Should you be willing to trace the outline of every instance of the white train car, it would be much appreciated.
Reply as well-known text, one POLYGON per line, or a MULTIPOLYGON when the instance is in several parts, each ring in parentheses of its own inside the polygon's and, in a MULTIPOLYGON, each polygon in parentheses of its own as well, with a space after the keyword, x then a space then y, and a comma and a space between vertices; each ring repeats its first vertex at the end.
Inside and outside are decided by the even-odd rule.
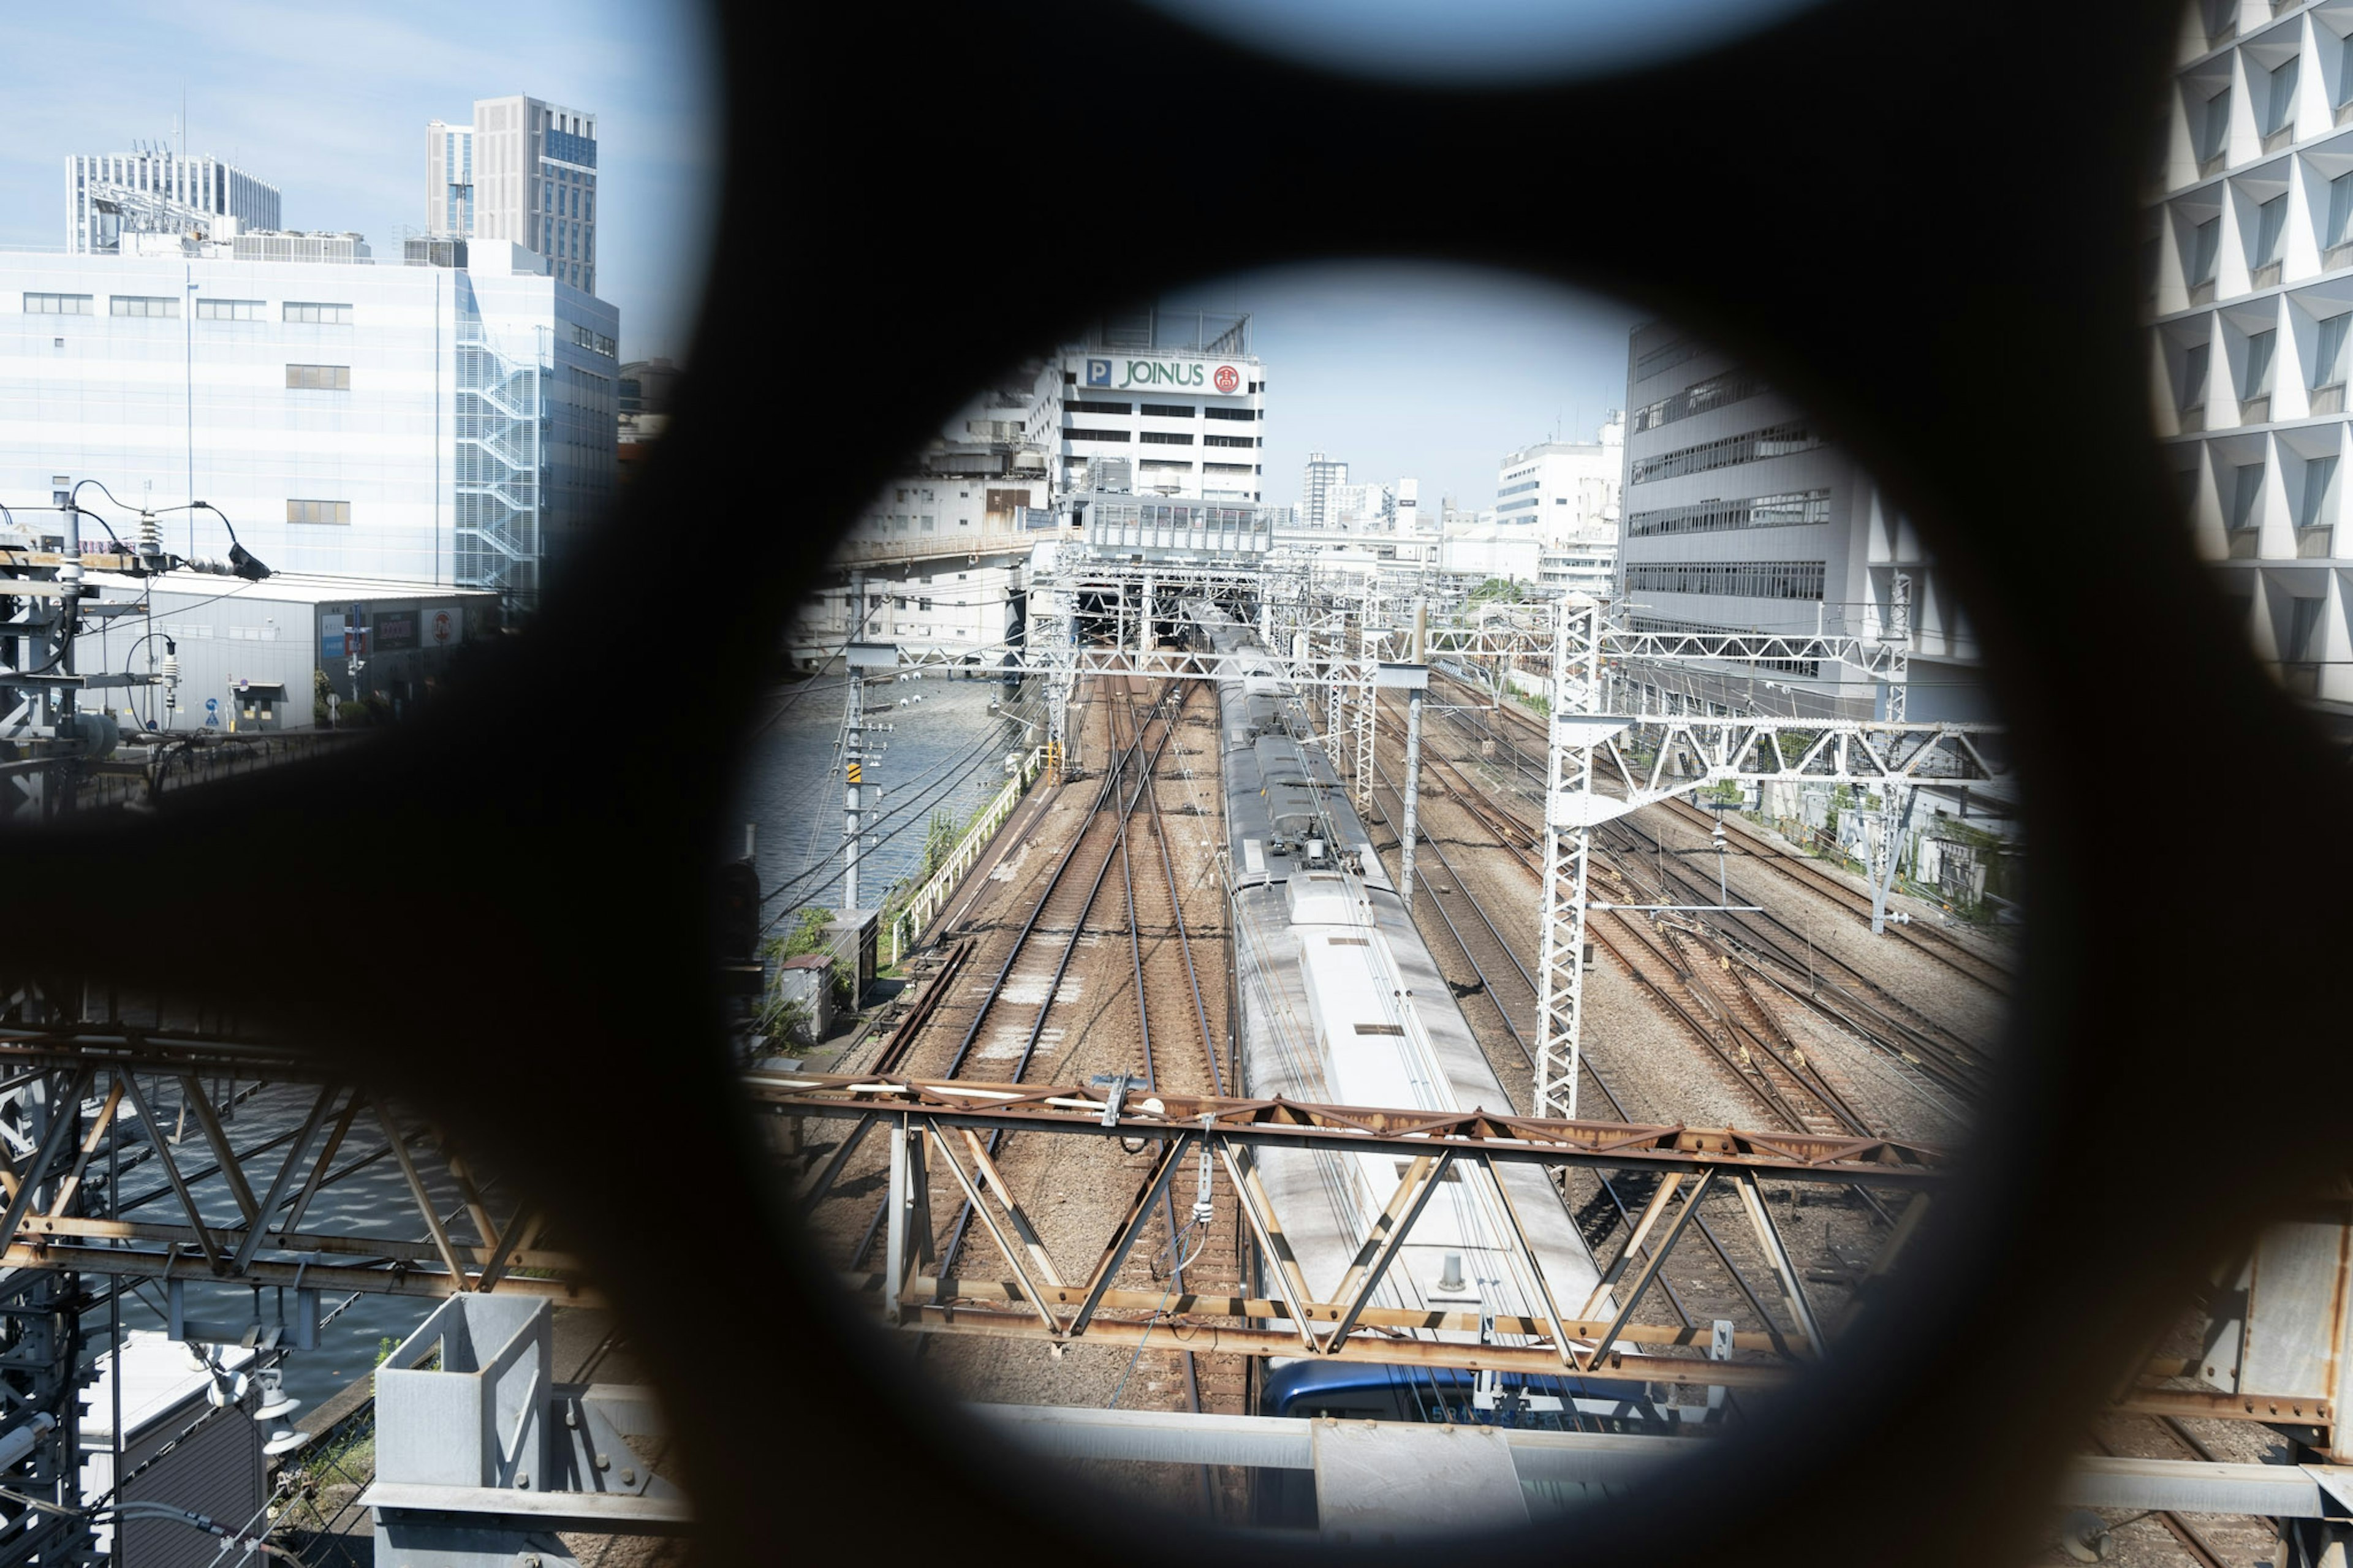
MULTIPOLYGON (((1436 1110, 1510 1110, 1512 1104, 1397 894, 1311 725, 1309 704, 1285 684, 1260 675, 1220 686, 1221 754, 1233 887, 1242 1093, 1319 1102, 1436 1110)), ((1423 1208, 1375 1298, 1381 1306, 1487 1317, 1542 1316, 1535 1269, 1564 1314, 1584 1309, 1598 1285, 1599 1271, 1551 1179, 1534 1165, 1500 1165, 1502 1187, 1480 1167, 1458 1162, 1423 1208)), ((1301 1358, 1271 1363, 1259 1404, 1261 1415, 1328 1415, 1560 1426, 1633 1421, 1650 1415, 1641 1385, 1570 1378, 1505 1379, 1410 1365, 1381 1366, 1301 1358)), ((1390 1154, 1267 1151, 1260 1171, 1311 1294, 1330 1300, 1411 1163, 1390 1154)), ((1192 600, 1187 609, 1197 636, 1221 653, 1257 651, 1253 631, 1214 605, 1192 600)), ((1431 1329, 1413 1337, 1477 1341, 1477 1331, 1431 1329)))

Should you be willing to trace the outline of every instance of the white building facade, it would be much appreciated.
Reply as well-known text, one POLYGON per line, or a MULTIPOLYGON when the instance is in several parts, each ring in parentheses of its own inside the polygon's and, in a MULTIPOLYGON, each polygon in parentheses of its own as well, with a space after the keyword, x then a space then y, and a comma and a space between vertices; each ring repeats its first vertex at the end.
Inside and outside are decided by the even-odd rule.
POLYGON ((2214 564, 2256 647, 2292 691, 2310 700, 2341 729, 2353 729, 2353 636, 2348 636, 2347 597, 2353 552, 2343 472, 2353 429, 2346 389, 2353 369, 2353 16, 2342 5, 2210 2, 2185 16, 2144 218, 2143 255, 2155 421, 2168 449, 2197 550, 2214 564))
POLYGON ((1124 472, 1134 491, 1194 499, 1258 501, 1262 492, 1266 372, 1249 346, 1249 317, 1145 310, 1098 322, 1082 343, 1067 347, 1041 373, 1026 434, 1032 443, 1053 452, 1057 493, 1105 487, 1104 476, 1124 472))
POLYGON ((138 226, 140 209, 154 212, 166 204, 181 222, 228 219, 206 226, 206 233, 225 236, 241 229, 278 230, 281 224, 280 189, 233 165, 211 157, 190 157, 151 147, 122 154, 69 155, 66 160, 66 250, 71 254, 113 253, 126 226, 138 226))
POLYGON ((1495 509, 1499 523, 1534 526, 1540 542, 1551 548, 1571 541, 1614 533, 1619 515, 1623 467, 1624 416, 1613 413, 1592 443, 1544 441, 1506 455, 1499 466, 1495 509))
MULTIPOLYGON (((1635 629, 1841 633, 1877 637, 1890 626, 1897 577, 1905 579, 1913 679, 1906 701, 1911 719, 1990 717, 1975 674, 1975 637, 1910 524, 1813 418, 1757 375, 1672 325, 1647 324, 1631 334, 1618 584, 1635 629)), ((1694 665, 1650 673, 1713 710, 1865 717, 1878 708, 1878 685, 1839 660, 1793 660, 1765 664, 1694 665)))
MULTIPOLYGON (((201 499, 227 513, 247 548, 277 570, 492 588, 523 609, 534 602, 543 569, 602 513, 613 492, 617 314, 612 307, 541 272, 539 260, 510 246, 476 246, 472 268, 238 259, 233 245, 189 242, 171 255, 87 256, 0 252, 0 500, 15 509, 62 506, 82 479, 99 479, 126 508, 168 509, 201 499)), ((224 554, 227 538, 206 513, 179 511, 163 520, 164 548, 206 559, 224 554)), ((122 531, 136 521, 91 489, 77 498, 122 531)), ((96 522, 82 520, 84 539, 103 537, 96 522)))
POLYGON ((1326 507, 1329 526, 1358 531, 1393 531, 1397 497, 1391 485, 1377 482, 1339 484, 1329 490, 1326 507))
POLYGON ((473 123, 456 127, 434 120, 426 130, 427 231, 433 237, 511 242, 546 258, 552 277, 592 295, 596 282, 597 121, 596 115, 519 95, 475 101, 473 123))

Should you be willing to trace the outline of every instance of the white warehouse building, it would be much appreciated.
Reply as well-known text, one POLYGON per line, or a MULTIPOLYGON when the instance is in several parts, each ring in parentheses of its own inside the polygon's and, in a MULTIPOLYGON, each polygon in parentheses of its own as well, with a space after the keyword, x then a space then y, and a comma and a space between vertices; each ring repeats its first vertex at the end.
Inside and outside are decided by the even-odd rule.
POLYGON ((2353 637, 2348 637, 2347 579, 2353 564, 2343 499, 2353 334, 2353 12, 2341 5, 2209 1, 2185 15, 2144 221, 2143 255, 2155 419, 2168 449, 2198 552, 2215 564, 2259 654, 2341 729, 2353 729, 2353 637))
MULTIPOLYGON (((538 591, 542 569, 605 510, 614 489, 617 315, 611 306, 544 274, 539 258, 513 245, 474 243, 470 268, 239 258, 233 245, 142 235, 145 254, 70 256, 0 251, 0 504, 41 509, 77 500, 122 531, 136 521, 128 510, 206 501, 228 516, 246 548, 280 571, 492 588, 527 610, 538 591), (81 480, 100 480, 118 501, 107 501, 81 480)), ((217 558, 228 542, 206 514, 179 510, 163 519, 165 549, 217 558)), ((85 518, 83 538, 103 537, 85 518)))

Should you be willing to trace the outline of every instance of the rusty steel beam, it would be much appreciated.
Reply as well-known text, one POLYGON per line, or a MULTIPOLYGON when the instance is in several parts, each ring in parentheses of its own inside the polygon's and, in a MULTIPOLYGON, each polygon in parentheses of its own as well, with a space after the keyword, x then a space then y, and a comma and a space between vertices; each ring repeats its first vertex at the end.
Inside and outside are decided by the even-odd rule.
MULTIPOLYGON (((1515 1346, 1389 1337, 1380 1333, 1361 1333, 1316 1354, 1335 1361, 1481 1371, 1492 1369, 1557 1377, 1563 1369, 1557 1353, 1546 1343, 1515 1346)), ((1116 1320, 1096 1316, 1085 1339, 1124 1345, 1151 1344, 1203 1354, 1238 1354, 1260 1357, 1300 1357, 1299 1337, 1288 1331, 1219 1324, 1116 1320)), ((1585 1374, 1611 1380, 1751 1388, 1786 1387, 1795 1369, 1788 1364, 1678 1358, 1620 1352, 1600 1356, 1585 1374)), ((1069 1343, 1067 1337, 1039 1325, 1034 1313, 910 1303, 902 1306, 903 1326, 921 1332, 979 1334, 1056 1343, 1069 1343)))
MULTIPOLYGON (((20 1229, 20 1237, 153 1242, 170 1246, 201 1244, 193 1226, 153 1221, 116 1221, 99 1217, 37 1215, 28 1217, 20 1229)), ((290 1232, 273 1228, 260 1233, 259 1244, 273 1250, 325 1252, 354 1257, 384 1258, 396 1263, 441 1262, 440 1253, 427 1241, 405 1241, 369 1237, 290 1232)), ((511 1251, 501 1261, 501 1268, 576 1273, 578 1261, 566 1254, 540 1250, 511 1251)), ((242 1266, 233 1254, 224 1265, 223 1278, 240 1278, 242 1266)), ((240 1233, 212 1229, 215 1239, 224 1239, 240 1233)))
MULTIPOLYGON (((461 1284, 439 1268, 396 1262, 389 1268, 314 1262, 293 1263, 254 1261, 240 1274, 224 1277, 243 1284, 294 1287, 298 1286, 438 1300, 466 1290, 483 1289, 481 1271, 470 1270, 461 1284)), ((162 1279, 203 1278, 201 1259, 180 1250, 121 1249, 46 1241, 20 1241, 0 1255, 0 1268, 38 1269, 162 1279)), ((497 1293, 545 1299, 564 1304, 599 1307, 606 1304, 600 1293, 578 1280, 508 1275, 495 1282, 497 1293)))
POLYGON ((1479 1110, 1459 1113, 1166 1093, 1109 1104, 1103 1091, 1088 1087, 1026 1085, 881 1076, 754 1073, 744 1079, 748 1094, 776 1114, 860 1119, 878 1109, 935 1127, 1126 1139, 1169 1137, 1187 1127, 1200 1128, 1217 1142, 1356 1153, 1382 1149, 1424 1156, 1440 1148, 1526 1163, 1698 1172, 1732 1167, 1785 1181, 1916 1187, 1940 1182, 1952 1173, 1946 1154, 1936 1147, 1888 1139, 1513 1116, 1479 1110))
MULTIPOLYGON (((1157 1311, 1169 1318, 1199 1317, 1290 1321, 1289 1305, 1274 1299, 1106 1289, 1097 1305, 1103 1310, 1157 1311)), ((1483 1318, 1478 1312, 1368 1306, 1358 1315, 1359 1327, 1476 1333, 1483 1325, 1504 1334, 1548 1339, 1553 1330, 1544 1318, 1507 1313, 1483 1318)), ((1016 1282, 969 1278, 935 1279, 919 1275, 908 1283, 923 1304, 944 1305, 957 1301, 1009 1302, 1022 1300, 1016 1282)), ((1629 1342, 1706 1349, 1712 1338, 1709 1328, 1629 1324, 1614 1337, 1629 1342)), ((1733 1335, 1734 1349, 1774 1352, 1779 1342, 1773 1334, 1741 1330, 1733 1335)), ((1567 1338, 1596 1339, 1607 1325, 1603 1320, 1562 1319, 1558 1328, 1567 1338)), ((838 1276, 845 1289, 860 1295, 879 1291, 884 1276, 870 1270, 838 1276)), ((1072 1285, 1042 1292, 1051 1305, 1070 1305, 1083 1300, 1084 1288, 1072 1285)), ((1336 1303, 1317 1302, 1307 1309, 1315 1321, 1335 1321, 1343 1309, 1336 1303)))

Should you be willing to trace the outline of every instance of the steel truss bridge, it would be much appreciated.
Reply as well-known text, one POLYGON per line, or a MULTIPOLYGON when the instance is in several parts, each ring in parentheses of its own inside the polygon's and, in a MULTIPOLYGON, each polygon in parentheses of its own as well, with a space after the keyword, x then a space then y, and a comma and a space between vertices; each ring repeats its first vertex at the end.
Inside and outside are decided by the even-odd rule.
MULTIPOLYGON (((747 1093, 772 1116, 849 1124, 793 1200, 805 1216, 826 1200, 866 1139, 879 1132, 889 1142, 882 1268, 843 1274, 846 1289, 876 1304, 884 1321, 914 1331, 1132 1346, 1171 1336, 1192 1352, 1553 1375, 1607 1375, 1660 1384, 1757 1389, 1783 1386, 1808 1363, 1835 1352, 1760 1184, 1863 1188, 1903 1204, 1866 1279, 1896 1268, 1940 1187, 1958 1173, 1944 1151, 1891 1139, 1345 1106, 1164 1092, 1140 1099, 1107 1086, 756 1072, 745 1077, 747 1093), (1446 1179, 1484 1182, 1514 1225, 1519 1224, 1495 1167, 1504 1163, 1652 1173, 1654 1191, 1588 1300, 1558 1300, 1537 1268, 1541 1311, 1533 1317, 1377 1306, 1379 1285, 1432 1194, 1446 1179), (1283 1215, 1258 1174, 1266 1150, 1393 1152, 1408 1167, 1392 1202, 1358 1239, 1354 1263, 1328 1298, 1313 1291, 1291 1258, 1283 1215), (1101 1244, 1080 1259, 1057 1259, 990 1154, 991 1134, 1156 1143, 1158 1152, 1124 1208, 1104 1215, 1101 1244), (1206 1161, 1226 1173, 1244 1230, 1271 1270, 1263 1297, 1119 1289, 1113 1281, 1176 1183, 1206 1161), (1787 1322, 1734 1333, 1729 1324, 1670 1327, 1632 1321, 1715 1190, 1734 1194, 1776 1281, 1787 1322), (949 1204, 966 1203, 997 1247, 1007 1278, 932 1273, 934 1191, 949 1204)), ((2346 1446, 2334 1394, 2316 1384, 2293 1391, 2162 1386, 2197 1370, 2188 1359, 2153 1357, 2113 1405, 2119 1413, 2263 1422, 2327 1452, 2346 1446)), ((2326 1311, 2316 1311, 2294 1335, 2342 1331, 2326 1311)))
MULTIPOLYGON (((501 1299, 596 1305, 570 1255, 550 1247, 542 1217, 424 1123, 377 1094, 338 1080, 297 1049, 178 1029, 0 1024, 0 1440, 29 1429, 33 1447, 0 1490, 0 1563, 96 1562, 79 1494, 79 1413, 88 1313, 126 1294, 142 1295, 188 1340, 281 1348, 313 1337, 325 1296, 362 1292, 427 1298, 495 1294, 501 1299), (263 1086, 292 1086, 303 1108, 298 1123, 244 1133, 237 1113, 263 1086), (364 1184, 364 1206, 326 1203, 364 1184), (191 1287, 248 1286, 249 1307, 228 1292, 191 1287)), ((19 1017, 50 1006, 33 986, 6 999, 19 1017)))

